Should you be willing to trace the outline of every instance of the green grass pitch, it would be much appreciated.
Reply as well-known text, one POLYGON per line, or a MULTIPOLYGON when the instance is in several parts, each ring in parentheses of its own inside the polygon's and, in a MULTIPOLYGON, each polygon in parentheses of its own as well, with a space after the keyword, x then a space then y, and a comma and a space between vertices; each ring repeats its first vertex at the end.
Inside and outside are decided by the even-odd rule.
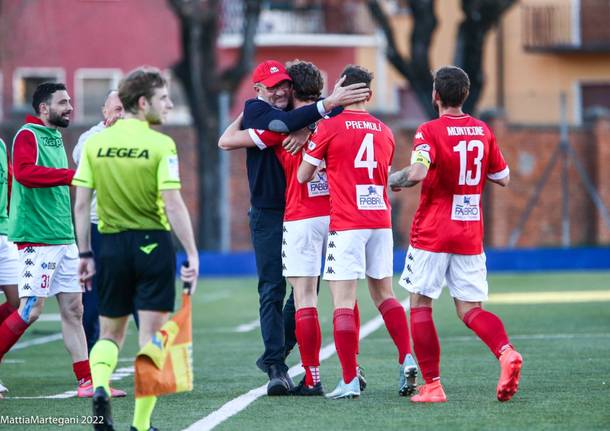
MULTIPOLYGON (((610 302, 573 302, 546 304, 489 304, 486 308, 500 315, 517 349, 524 355, 524 365, 519 393, 509 403, 498 403, 494 397, 499 369, 496 361, 486 347, 456 317, 449 295, 445 292, 435 306, 434 314, 441 343, 441 374, 449 401, 441 405, 411 405, 407 398, 397 396, 398 368, 395 349, 384 326, 361 341, 359 362, 366 368, 369 385, 358 400, 328 401, 322 398, 262 397, 218 426, 217 430, 441 430, 579 430, 610 429, 610 302)), ((266 383, 266 377, 253 365, 262 348, 259 330, 241 333, 235 332, 236 326, 256 320, 258 313, 256 279, 202 279, 193 301, 195 388, 193 392, 159 398, 152 423, 163 431, 181 430, 217 409, 229 400, 266 383)), ((60 340, 9 352, 0 366, 0 378, 9 389, 8 399, 0 400, 0 416, 48 416, 71 418, 90 414, 90 401, 75 398, 59 399, 20 399, 12 398, 53 395, 76 389, 69 358, 60 340)), ((610 290, 610 273, 606 272, 496 275, 490 277, 490 293, 592 290, 610 290)), ((133 375, 128 375, 113 385, 129 392, 128 398, 114 400, 112 406, 117 429, 128 430, 133 412, 133 375)), ((323 282, 320 294, 320 314, 324 346, 332 342, 332 315, 328 288, 323 282)), ((326 391, 332 390, 339 379, 340 369, 337 357, 333 356, 321 364, 321 375, 326 391)), ((60 322, 42 320, 29 329, 22 342, 59 332, 60 322)), ((117 368, 129 367, 136 352, 136 328, 132 325, 117 368)), ((51 426, 0 425, 0 430, 71 430, 92 429, 83 425, 51 426)), ((363 284, 358 290, 363 324, 377 315, 363 284)), ((56 301, 49 301, 45 313, 57 313, 56 301)), ((297 350, 289 357, 289 366, 298 363, 299 356, 297 350)), ((398 299, 406 298, 405 291, 394 283, 398 299)))

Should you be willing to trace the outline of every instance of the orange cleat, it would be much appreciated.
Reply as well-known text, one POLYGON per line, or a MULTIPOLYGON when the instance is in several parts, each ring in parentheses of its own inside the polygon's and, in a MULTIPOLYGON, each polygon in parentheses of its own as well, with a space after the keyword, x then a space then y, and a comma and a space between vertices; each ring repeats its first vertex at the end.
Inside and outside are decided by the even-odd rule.
POLYGON ((437 403, 446 402, 447 398, 440 380, 435 381, 418 387, 418 394, 410 398, 410 402, 421 403, 437 403))
POLYGON ((501 370, 500 376, 497 388, 497 399, 502 402, 510 400, 517 391, 518 389, 519 381, 523 360, 521 354, 512 348, 507 348, 501 355, 499 359, 501 370))
MULTIPOLYGON (((92 398, 94 393, 94 389, 91 381, 89 381, 77 387, 77 396, 80 398, 92 398)), ((110 388, 111 392, 111 397, 114 398, 125 397, 127 392, 118 389, 110 388)))

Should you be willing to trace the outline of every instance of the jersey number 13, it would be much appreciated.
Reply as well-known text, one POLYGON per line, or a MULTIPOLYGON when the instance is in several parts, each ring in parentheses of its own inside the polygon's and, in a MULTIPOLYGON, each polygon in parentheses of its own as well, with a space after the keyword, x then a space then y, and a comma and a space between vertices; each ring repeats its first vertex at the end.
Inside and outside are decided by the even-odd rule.
POLYGON ((478 140, 471 140, 469 141, 463 140, 453 147, 454 152, 458 152, 460 160, 460 169, 458 183, 460 185, 465 185, 474 186, 478 185, 481 179, 481 173, 482 167, 481 163, 484 155, 484 145, 482 141, 478 140), (471 153, 475 153, 473 161, 475 170, 467 169, 468 159, 471 153))

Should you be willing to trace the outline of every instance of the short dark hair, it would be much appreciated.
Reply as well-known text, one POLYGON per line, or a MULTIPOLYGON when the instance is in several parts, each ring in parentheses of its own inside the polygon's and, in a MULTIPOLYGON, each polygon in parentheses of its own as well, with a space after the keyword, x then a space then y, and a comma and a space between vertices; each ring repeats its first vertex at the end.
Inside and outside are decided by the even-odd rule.
POLYGON ((154 90, 163 87, 167 85, 167 81, 162 75, 159 69, 151 67, 141 67, 132 71, 119 83, 118 94, 125 111, 134 114, 138 113, 138 101, 143 95, 149 102, 154 94, 154 90))
POLYGON ((324 85, 323 79, 320 71, 313 63, 296 59, 287 64, 287 71, 292 80, 292 85, 294 92, 294 96, 298 99, 304 101, 315 101, 319 99, 324 85))
POLYGON ((35 112, 38 116, 40 113, 40 109, 39 105, 42 103, 48 103, 54 93, 58 91, 67 90, 66 86, 62 83, 52 82, 46 82, 39 84, 34 93, 32 99, 32 105, 35 112))
POLYGON ((373 73, 369 71, 363 67, 356 65, 349 64, 351 65, 347 65, 341 73, 341 76, 346 76, 346 78, 341 85, 344 87, 352 84, 361 83, 365 83, 366 87, 370 88, 370 84, 373 79, 373 73))
POLYGON ((446 66, 437 70, 434 76, 434 88, 439 96, 440 99, 443 106, 450 107, 458 107, 462 106, 468 96, 470 87, 470 81, 468 76, 465 71, 458 67, 454 66, 446 66))

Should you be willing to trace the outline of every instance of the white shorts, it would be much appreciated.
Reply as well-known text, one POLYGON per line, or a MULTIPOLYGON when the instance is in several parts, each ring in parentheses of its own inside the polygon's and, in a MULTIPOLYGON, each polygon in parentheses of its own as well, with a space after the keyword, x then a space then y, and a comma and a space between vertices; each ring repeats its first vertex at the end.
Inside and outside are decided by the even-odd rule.
POLYGON ((15 244, 8 240, 6 235, 0 235, 0 286, 13 285, 17 285, 18 283, 20 265, 19 262, 19 256, 17 248, 15 244))
POLYGON ((18 287, 20 297, 49 297, 61 293, 81 293, 82 289, 79 281, 78 270, 79 264, 78 249, 75 244, 64 245, 32 246, 19 250, 19 257, 21 266, 18 287))
POLYGON ((290 277, 319 276, 321 272, 322 260, 327 237, 330 218, 329 216, 324 216, 292 221, 284 221, 283 226, 282 259, 283 277, 290 277))
POLYGON ((323 279, 328 280, 349 280, 362 279, 366 276, 376 279, 381 279, 393 276, 393 238, 391 229, 360 229, 329 232, 323 279))
POLYGON ((481 302, 487 300, 488 290, 486 263, 486 257, 484 253, 476 255, 465 255, 430 252, 409 246, 405 261, 405 266, 399 284, 411 293, 415 293, 435 299, 439 298, 446 280, 446 282, 452 297, 462 301, 471 302, 481 302))

